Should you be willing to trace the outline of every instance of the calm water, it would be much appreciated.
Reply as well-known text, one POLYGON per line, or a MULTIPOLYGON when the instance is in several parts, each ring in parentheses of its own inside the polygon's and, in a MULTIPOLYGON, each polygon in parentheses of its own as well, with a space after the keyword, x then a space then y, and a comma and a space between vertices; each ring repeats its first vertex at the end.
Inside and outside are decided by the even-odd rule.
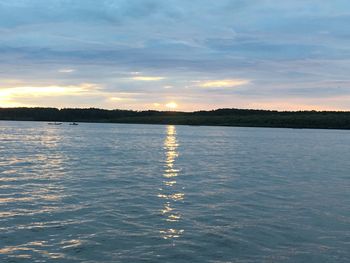
POLYGON ((350 131, 169 126, 100 124, 89 124, 52 126, 37 122, 0 122, 0 262, 226 262, 350 262, 350 131))

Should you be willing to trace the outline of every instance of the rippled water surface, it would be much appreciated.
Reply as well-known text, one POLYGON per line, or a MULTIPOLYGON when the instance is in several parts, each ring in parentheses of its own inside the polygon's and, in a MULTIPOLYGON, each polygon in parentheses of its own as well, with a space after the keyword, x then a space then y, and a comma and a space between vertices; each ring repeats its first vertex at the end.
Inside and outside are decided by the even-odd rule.
POLYGON ((258 262, 350 262, 350 131, 344 131, 173 126, 105 124, 83 124, 71 126, 65 123, 57 127, 38 122, 2 122, 0 127, 0 262, 258 262))

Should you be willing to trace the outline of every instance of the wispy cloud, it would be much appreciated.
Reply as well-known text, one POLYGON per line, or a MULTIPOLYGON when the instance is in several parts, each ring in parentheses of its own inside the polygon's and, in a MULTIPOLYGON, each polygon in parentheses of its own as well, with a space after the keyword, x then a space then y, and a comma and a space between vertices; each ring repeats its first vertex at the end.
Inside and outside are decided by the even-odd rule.
POLYGON ((59 73, 70 73, 75 72, 75 69, 67 68, 62 69, 58 70, 59 73))
POLYGON ((250 80, 240 79, 224 79, 220 80, 216 80, 200 81, 197 85, 198 87, 207 88, 226 88, 240 86, 245 85, 250 83, 250 80))
POLYGON ((19 105, 28 106, 33 106, 31 105, 27 105, 22 101, 37 101, 38 105, 42 105, 43 101, 45 101, 45 98, 55 98, 59 100, 60 97, 72 96, 79 97, 87 95, 97 94, 101 93, 98 87, 94 84, 87 83, 83 83, 78 85, 69 85, 65 86, 61 85, 37 86, 16 86, 5 88, 0 88, 0 102, 2 106, 15 106, 19 105))
POLYGON ((164 77, 152 76, 134 76, 136 77, 132 77, 131 79, 139 81, 159 81, 165 79, 164 77))
POLYGON ((50 86, 23 86, 8 88, 0 89, 0 97, 4 98, 9 97, 13 98, 17 97, 30 96, 36 97, 41 96, 54 96, 62 94, 67 95, 81 94, 83 92, 92 86, 83 84, 84 85, 76 86, 58 86, 54 85, 50 86))

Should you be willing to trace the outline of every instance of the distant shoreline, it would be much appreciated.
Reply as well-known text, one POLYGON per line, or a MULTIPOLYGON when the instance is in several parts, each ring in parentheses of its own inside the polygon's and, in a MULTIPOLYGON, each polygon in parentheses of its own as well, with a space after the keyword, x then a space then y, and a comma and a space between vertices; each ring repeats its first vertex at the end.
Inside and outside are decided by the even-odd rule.
POLYGON ((52 108, 0 108, 0 120, 17 121, 78 122, 101 123, 147 124, 181 125, 200 126, 252 127, 278 128, 315 129, 337 129, 346 130, 350 129, 350 112, 346 111, 278 111, 261 110, 239 109, 220 109, 209 111, 183 112, 161 111, 154 111, 108 110, 92 108, 85 109, 71 108, 62 109, 52 108))

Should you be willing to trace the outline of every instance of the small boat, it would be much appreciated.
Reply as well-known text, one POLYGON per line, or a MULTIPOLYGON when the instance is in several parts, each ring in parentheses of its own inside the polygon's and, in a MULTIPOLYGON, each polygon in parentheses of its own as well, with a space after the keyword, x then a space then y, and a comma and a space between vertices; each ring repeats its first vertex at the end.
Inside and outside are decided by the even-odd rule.
POLYGON ((75 122, 68 124, 70 125, 74 125, 75 126, 79 124, 75 122))
POLYGON ((48 123, 48 125, 61 125, 63 123, 58 122, 54 122, 52 123, 48 123))

